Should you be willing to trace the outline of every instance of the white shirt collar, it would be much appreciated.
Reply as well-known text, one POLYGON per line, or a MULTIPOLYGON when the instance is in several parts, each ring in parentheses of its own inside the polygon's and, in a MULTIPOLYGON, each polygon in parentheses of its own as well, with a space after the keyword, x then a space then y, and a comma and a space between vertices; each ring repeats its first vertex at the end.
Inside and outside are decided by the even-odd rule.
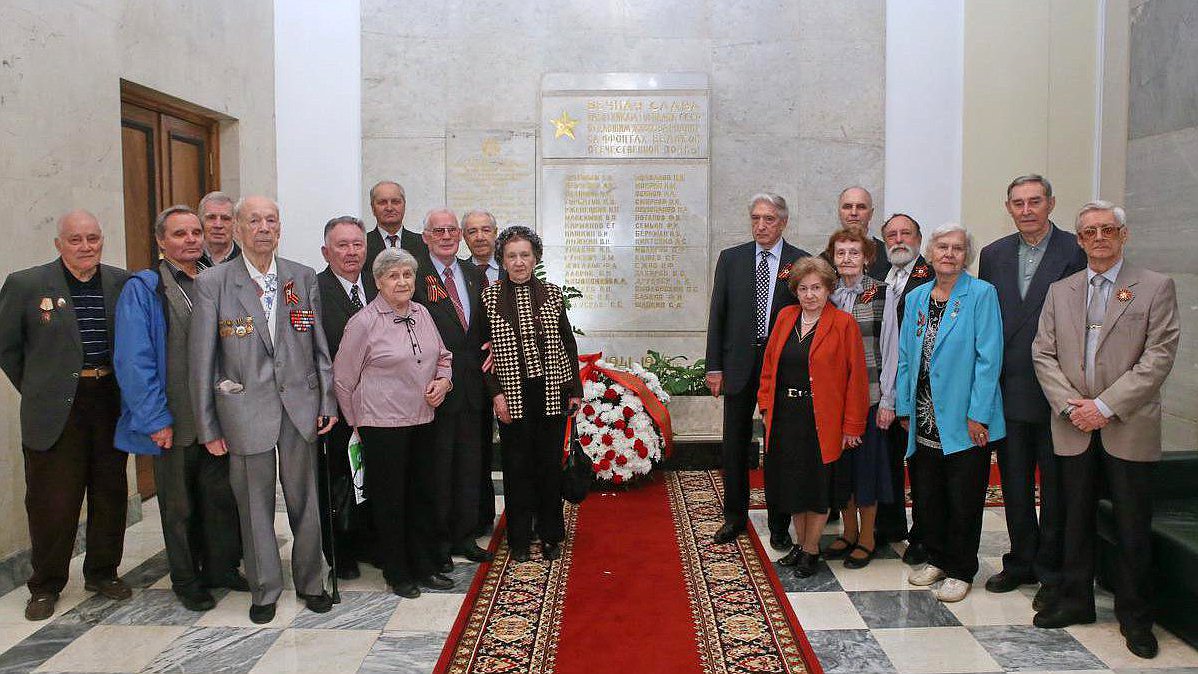
MULTIPOLYGON (((1104 277, 1113 284, 1116 282, 1124 262, 1124 258, 1121 257, 1111 268, 1101 274, 1104 277)), ((1100 275, 1088 266, 1086 267, 1088 284, 1094 277, 1100 275)))
POLYGON ((760 257, 761 251, 768 251, 774 258, 779 260, 784 243, 784 239, 780 237, 776 243, 769 249, 763 249, 760 243, 755 243, 755 257, 760 257))
POLYGON ((337 279, 347 296, 351 296, 351 289, 355 284, 359 290, 359 297, 361 301, 365 302, 365 298, 364 289, 361 282, 361 273, 356 277, 354 281, 348 281, 344 278, 335 272, 333 272, 333 276, 337 279))
POLYGON ((487 261, 481 261, 476 258, 472 256, 470 259, 471 262, 476 265, 485 264, 489 268, 493 269, 498 270, 499 268, 498 264, 493 255, 487 261))
POLYGON ((452 266, 459 261, 455 258, 449 265, 443 263, 435 256, 430 253, 429 258, 437 272, 439 278, 443 278, 447 268, 452 268, 452 266))
MULTIPOLYGON (((254 266, 246 255, 242 255, 241 258, 243 261, 251 278, 256 281, 260 281, 265 275, 254 266)), ((270 266, 267 272, 275 274, 277 279, 277 269, 276 258, 272 255, 270 266)))

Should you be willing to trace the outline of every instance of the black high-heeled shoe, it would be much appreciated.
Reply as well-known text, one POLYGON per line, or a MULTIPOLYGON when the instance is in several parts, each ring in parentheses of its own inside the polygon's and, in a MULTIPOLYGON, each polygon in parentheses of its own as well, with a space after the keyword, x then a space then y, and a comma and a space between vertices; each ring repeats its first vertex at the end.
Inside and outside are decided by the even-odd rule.
POLYGON ((816 574, 820 560, 819 554, 816 554, 803 552, 801 558, 796 565, 794 575, 799 578, 807 578, 816 574))
POLYGON ((796 545, 792 547, 788 553, 777 561, 778 564, 782 566, 795 566, 804 554, 802 548, 796 545))

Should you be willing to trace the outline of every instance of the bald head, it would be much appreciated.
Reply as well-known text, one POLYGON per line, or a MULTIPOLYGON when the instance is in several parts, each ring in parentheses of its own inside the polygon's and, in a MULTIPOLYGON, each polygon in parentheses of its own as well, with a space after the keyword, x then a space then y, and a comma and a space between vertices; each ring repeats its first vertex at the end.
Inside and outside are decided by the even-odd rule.
POLYGON ((247 196, 238 201, 234 210, 235 220, 241 243, 253 263, 264 260, 269 261, 277 247, 281 230, 279 207, 274 200, 264 196, 247 196))
POLYGON ((874 211, 872 196, 865 188, 854 186, 843 190, 838 199, 838 216, 842 227, 859 232, 866 237, 869 233, 869 224, 874 211))
POLYGON ((69 271, 79 280, 88 280, 93 276, 100 262, 103 245, 103 234, 98 219, 90 212, 77 208, 64 214, 58 219, 58 232, 54 241, 55 247, 69 271))

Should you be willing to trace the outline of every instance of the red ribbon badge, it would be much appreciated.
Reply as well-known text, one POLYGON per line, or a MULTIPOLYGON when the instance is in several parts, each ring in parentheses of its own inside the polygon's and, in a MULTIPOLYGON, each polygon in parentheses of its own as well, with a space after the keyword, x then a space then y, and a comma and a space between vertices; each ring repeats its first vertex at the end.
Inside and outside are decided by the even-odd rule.
POLYGON ((782 280, 786 280, 790 278, 793 265, 793 263, 788 263, 781 269, 779 273, 777 278, 782 280))
POLYGON ((916 266, 913 270, 911 276, 914 278, 926 278, 930 276, 930 271, 926 265, 921 264, 916 266))
POLYGON ((879 286, 872 286, 872 287, 864 291, 859 298, 859 302, 863 304, 871 302, 877 296, 879 286))
POLYGON ((448 298, 447 291, 440 285, 436 276, 432 275, 426 275, 427 289, 427 294, 429 302, 434 303, 444 299, 448 298))
POLYGON ((285 302, 290 305, 299 305, 299 298, 295 291, 295 285, 294 280, 289 280, 283 286, 285 302))
POLYGON ((579 361, 584 364, 580 372, 581 381, 586 381, 592 372, 598 372, 637 394, 644 406, 646 412, 659 428, 664 442, 663 459, 672 455, 673 444, 671 418, 665 406, 640 378, 631 373, 602 367, 596 364, 602 357, 602 352, 579 355, 579 361))

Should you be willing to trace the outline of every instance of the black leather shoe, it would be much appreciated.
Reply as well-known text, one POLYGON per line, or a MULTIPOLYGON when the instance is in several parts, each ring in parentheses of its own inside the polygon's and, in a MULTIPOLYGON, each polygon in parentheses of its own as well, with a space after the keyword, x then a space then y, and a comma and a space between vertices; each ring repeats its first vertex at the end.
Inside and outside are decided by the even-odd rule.
POLYGON ((770 547, 777 551, 787 551, 793 548, 793 542, 789 532, 783 532, 780 534, 771 533, 770 540, 770 547))
POLYGON ((354 580, 360 578, 361 574, 358 563, 354 560, 346 560, 337 563, 337 578, 341 580, 354 580))
POLYGON ((24 614, 26 619, 30 621, 39 621, 47 619, 53 615, 59 597, 59 593, 38 593, 32 595, 28 601, 24 614))
POLYGON ((1037 612, 1046 611, 1055 605, 1059 597, 1059 592, 1055 586, 1047 585, 1042 584, 1034 597, 1032 604, 1033 609, 1037 612))
POLYGON ((1027 584, 1031 584, 1035 582, 1034 578, 1018 575, 1006 570, 1003 570, 991 576, 986 582, 985 587, 986 591, 993 593, 1005 593, 1013 591, 1022 585, 1027 584))
POLYGON ((784 566, 795 566, 805 553, 800 546, 792 546, 791 550, 784 556, 777 561, 777 564, 784 566))
POLYGON ((717 531, 713 537, 714 542, 718 544, 725 544, 730 543, 736 539, 738 535, 744 531, 744 526, 738 526, 725 522, 717 531))
POLYGON ((131 588, 121 580, 117 578, 91 581, 85 581, 85 591, 94 592, 109 599, 116 600, 124 600, 130 598, 132 594, 131 588))
POLYGON ((448 590, 454 588, 454 581, 443 575, 435 573, 419 580, 418 583, 421 587, 434 590, 448 590))
POLYGON ((437 573, 445 574, 452 573, 454 567, 453 563, 451 559, 446 559, 439 564, 437 568, 437 573))
POLYGON ((493 557, 492 553, 480 547, 472 541, 467 544, 458 546, 451 550, 451 554, 463 557, 472 562, 479 563, 492 561, 493 557))
POLYGON ((252 604, 249 610, 249 616, 251 621, 256 624, 265 624, 270 622, 275 618, 276 610, 276 602, 264 605, 260 605, 252 604))
POLYGON ((528 547, 524 547, 520 548, 513 548, 510 555, 512 560, 518 563, 528 562, 531 557, 530 552, 528 547))
POLYGON ((856 545, 856 541, 851 541, 842 536, 838 536, 832 543, 821 552, 821 556, 826 560, 833 560, 845 557, 849 552, 856 545))
POLYGON ((542 556, 547 561, 552 561, 561 558, 561 547, 560 543, 542 543, 542 556))
POLYGON ((818 554, 802 552, 801 557, 795 567, 794 575, 799 578, 807 578, 814 575, 817 571, 820 558, 818 554))
POLYGON ((1142 629, 1126 630, 1121 627, 1121 631, 1124 635, 1126 640, 1126 646, 1130 652, 1138 657, 1146 659, 1151 659, 1156 657, 1159 651, 1158 641, 1150 629, 1142 629))
POLYGON ((1052 607, 1036 614, 1033 619, 1033 623, 1037 628, 1052 629, 1064 628, 1073 625, 1094 623, 1096 619, 1095 613, 1092 609, 1088 611, 1069 609, 1058 607, 1052 607))
POLYGON ((333 599, 327 592, 323 591, 317 595, 312 595, 302 594, 297 592, 297 597, 303 600, 307 608, 316 613, 325 613, 330 611, 333 606, 333 599))
POLYGON ((925 546, 921 543, 910 543, 903 554, 902 561, 908 565, 915 566, 923 564, 928 561, 928 554, 925 546))
POLYGON ((392 589, 394 594, 401 597, 409 599, 414 599, 421 596, 421 591, 416 585, 416 584, 409 581, 405 581, 394 585, 392 589))
POLYGON ((183 593, 177 593, 178 598, 184 607, 191 611, 200 612, 208 611, 215 607, 216 603, 214 598, 207 590, 198 590, 198 591, 183 593))

